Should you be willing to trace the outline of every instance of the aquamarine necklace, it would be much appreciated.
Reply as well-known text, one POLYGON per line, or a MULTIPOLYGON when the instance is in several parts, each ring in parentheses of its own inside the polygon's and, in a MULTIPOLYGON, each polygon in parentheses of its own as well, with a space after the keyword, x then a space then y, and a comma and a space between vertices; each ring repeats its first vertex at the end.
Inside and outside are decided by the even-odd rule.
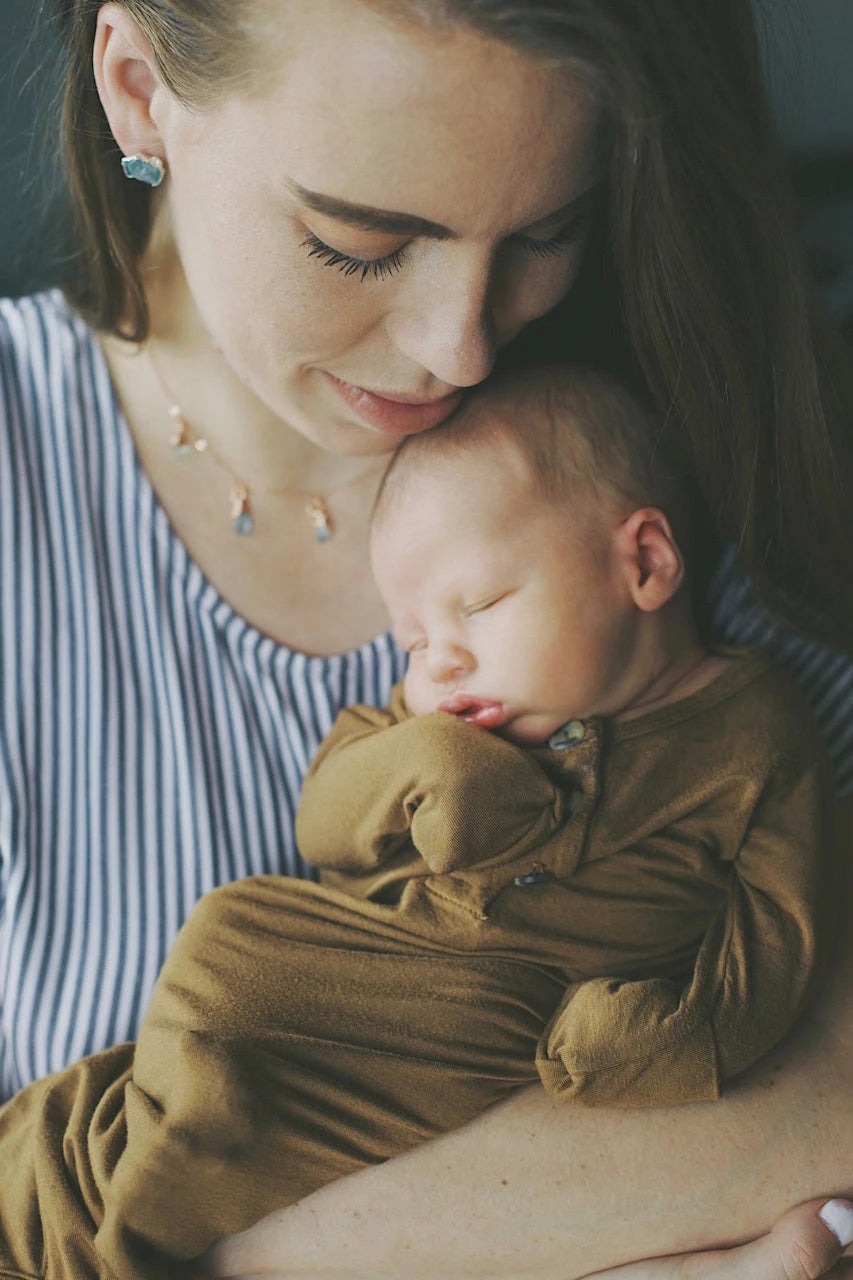
POLYGON ((374 463, 368 468, 333 489, 324 495, 300 489, 253 486, 251 490, 247 482, 241 478, 208 439, 191 427, 165 381, 154 358, 152 350, 148 345, 147 350, 151 367, 168 406, 168 414, 172 425, 169 440, 170 445, 175 454, 181 457, 209 454, 219 467, 230 479, 229 510, 232 527, 236 535, 247 536, 254 532, 257 523, 252 495, 301 500, 304 504, 304 511, 313 528, 315 541, 322 543, 329 542, 336 532, 336 525, 328 502, 346 489, 370 477, 378 475, 379 467, 374 463))

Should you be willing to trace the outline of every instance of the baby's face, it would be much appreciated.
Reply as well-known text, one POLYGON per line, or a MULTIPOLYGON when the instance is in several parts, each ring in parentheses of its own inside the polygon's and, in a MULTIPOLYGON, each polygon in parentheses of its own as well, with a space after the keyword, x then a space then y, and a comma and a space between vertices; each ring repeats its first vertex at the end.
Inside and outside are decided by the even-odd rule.
POLYGON ((397 641, 411 655, 404 688, 408 706, 415 715, 442 709, 521 744, 542 744, 567 720, 617 711, 620 688, 633 652, 637 611, 619 574, 608 517, 585 502, 564 515, 543 502, 516 447, 509 440, 427 464, 379 521, 372 538, 373 571, 388 608, 397 641))

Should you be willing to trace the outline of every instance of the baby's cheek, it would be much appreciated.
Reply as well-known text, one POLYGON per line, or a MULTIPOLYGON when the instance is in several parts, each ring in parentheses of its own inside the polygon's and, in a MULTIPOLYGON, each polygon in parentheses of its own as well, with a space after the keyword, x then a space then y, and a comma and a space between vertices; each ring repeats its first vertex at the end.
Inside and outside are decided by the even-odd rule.
POLYGON ((410 657, 408 670, 404 678, 404 692, 406 703, 410 711, 416 715, 426 714, 437 709, 441 692, 428 677, 416 655, 410 657))

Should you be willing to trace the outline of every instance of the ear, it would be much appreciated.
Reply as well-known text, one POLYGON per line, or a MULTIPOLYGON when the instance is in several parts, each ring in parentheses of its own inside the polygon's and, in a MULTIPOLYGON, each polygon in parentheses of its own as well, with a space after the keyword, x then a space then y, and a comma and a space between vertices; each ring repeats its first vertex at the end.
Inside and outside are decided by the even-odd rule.
POLYGON ((674 596, 684 581, 685 570, 684 561, 667 518, 660 509, 647 507, 635 510, 618 526, 614 534, 615 546, 621 572, 636 606, 643 611, 651 612, 660 608, 674 596))
POLYGON ((99 9, 93 53, 93 68, 98 91, 112 133, 123 155, 145 154, 165 158, 162 138, 152 113, 155 101, 162 93, 160 81, 157 77, 151 43, 122 5, 107 2, 99 9))

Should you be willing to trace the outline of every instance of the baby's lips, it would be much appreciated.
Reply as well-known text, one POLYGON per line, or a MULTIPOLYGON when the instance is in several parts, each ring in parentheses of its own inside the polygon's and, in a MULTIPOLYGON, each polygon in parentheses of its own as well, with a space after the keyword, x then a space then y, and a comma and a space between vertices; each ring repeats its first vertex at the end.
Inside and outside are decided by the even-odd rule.
POLYGON ((497 701, 479 698, 457 690, 441 700, 437 709, 448 712, 469 723, 487 729, 494 729, 504 724, 507 718, 503 704, 497 701))

